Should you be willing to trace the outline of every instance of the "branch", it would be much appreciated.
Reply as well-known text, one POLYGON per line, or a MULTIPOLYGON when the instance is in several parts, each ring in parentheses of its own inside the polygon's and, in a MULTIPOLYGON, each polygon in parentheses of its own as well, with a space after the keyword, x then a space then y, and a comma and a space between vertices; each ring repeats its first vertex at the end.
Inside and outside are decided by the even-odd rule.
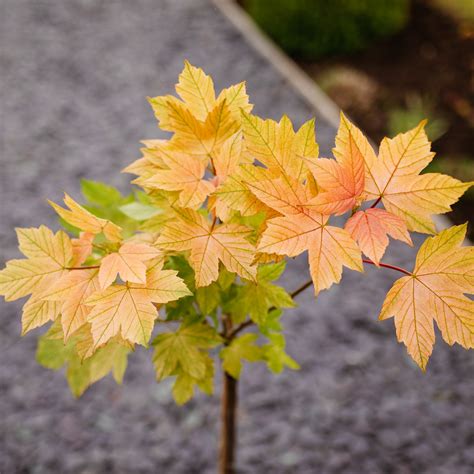
MULTIPOLYGON (((234 338, 242 331, 246 328, 254 324, 254 322, 249 319, 235 328, 235 329, 228 334, 227 339, 229 342, 234 338)), ((379 267, 387 268, 393 270, 397 271, 410 276, 413 274, 405 269, 397 266, 384 263, 380 262, 379 267)), ((289 294, 293 299, 313 284, 311 279, 289 294)), ((368 259, 363 259, 362 262, 376 266, 375 262, 368 259)), ((269 312, 277 308, 274 307, 270 307, 269 312)))
MULTIPOLYGON (((397 266, 379 262, 378 266, 394 270, 411 276, 413 274, 412 273, 403 268, 397 266)), ((367 259, 362 259, 363 262, 369 264, 377 266, 377 264, 371 260, 367 259)))
POLYGON ((371 208, 375 208, 381 200, 382 198, 382 196, 379 196, 376 201, 372 204, 373 205, 369 207, 371 208))

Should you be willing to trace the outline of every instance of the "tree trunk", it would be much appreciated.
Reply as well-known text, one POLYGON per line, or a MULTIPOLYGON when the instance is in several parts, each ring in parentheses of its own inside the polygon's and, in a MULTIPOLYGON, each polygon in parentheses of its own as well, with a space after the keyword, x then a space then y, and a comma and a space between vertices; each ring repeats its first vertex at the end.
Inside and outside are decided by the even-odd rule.
POLYGON ((223 386, 221 406, 222 411, 221 420, 222 426, 221 430, 220 449, 219 474, 235 474, 235 465, 234 467, 237 436, 236 416, 238 399, 237 388, 237 380, 225 372, 223 374, 223 386))

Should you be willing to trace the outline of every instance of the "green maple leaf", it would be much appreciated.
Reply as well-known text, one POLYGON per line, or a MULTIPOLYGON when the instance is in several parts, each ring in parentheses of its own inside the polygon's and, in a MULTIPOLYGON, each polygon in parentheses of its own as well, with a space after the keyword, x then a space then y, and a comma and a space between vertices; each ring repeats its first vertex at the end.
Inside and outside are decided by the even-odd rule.
POLYGON ((270 282, 278 279, 284 270, 285 266, 285 261, 279 263, 260 266, 257 273, 257 283, 249 282, 239 288, 236 297, 229 305, 229 309, 232 314, 234 322, 240 322, 244 320, 247 314, 258 325, 265 324, 270 309, 275 308, 290 308, 296 305, 285 289, 270 282))
POLYGON ((222 366, 226 372, 236 379, 239 378, 243 365, 241 360, 245 360, 249 362, 255 362, 262 360, 263 354, 262 349, 254 343, 258 340, 258 334, 246 334, 232 340, 232 342, 226 347, 221 350, 220 356, 223 361, 222 366))
POLYGON ((200 390, 208 395, 213 395, 214 361, 206 354, 205 355, 206 371, 204 377, 199 379, 193 377, 180 368, 176 369, 176 379, 172 391, 173 397, 177 404, 180 405, 184 404, 190 400, 194 395, 195 387, 198 387, 200 390))
POLYGON ((300 367, 298 363, 285 352, 286 342, 283 334, 275 333, 267 336, 270 342, 262 347, 264 358, 270 371, 277 373, 281 373, 285 367, 295 370, 299 370, 300 367))
POLYGON ((213 348, 223 341, 213 328, 205 324, 199 323, 184 324, 175 332, 167 332, 158 335, 153 342, 155 348, 153 356, 153 362, 158 380, 174 375, 175 371, 180 368, 187 374, 196 379, 201 379, 205 377, 206 371, 206 355, 208 358, 208 354, 202 350, 213 348))
POLYGON ((37 362, 47 368, 57 370, 66 365, 66 376, 70 389, 74 396, 78 397, 82 395, 88 387, 112 372, 114 378, 117 383, 121 385, 127 365, 127 356, 131 350, 129 346, 120 343, 116 340, 111 340, 89 357, 85 358, 80 353, 80 344, 87 336, 86 331, 90 330, 85 324, 65 345, 61 323, 59 318, 39 340, 36 356, 37 362))

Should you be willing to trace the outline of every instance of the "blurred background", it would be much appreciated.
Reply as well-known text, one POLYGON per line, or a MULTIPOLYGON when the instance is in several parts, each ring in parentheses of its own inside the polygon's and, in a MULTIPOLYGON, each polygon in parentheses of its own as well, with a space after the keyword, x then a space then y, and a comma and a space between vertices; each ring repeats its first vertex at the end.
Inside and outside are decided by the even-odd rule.
MULTIPOLYGON (((20 257, 13 228, 44 225, 59 228, 46 199, 59 200, 65 190, 81 202, 79 178, 102 180, 128 193, 130 177, 118 172, 138 156, 141 139, 162 137, 145 97, 171 93, 185 58, 213 76, 217 89, 245 80, 257 115, 276 119, 286 112, 297 126, 315 115, 322 156, 329 156, 336 130, 295 91, 260 55, 209 0, 0 0, 0 261, 20 257)), ((392 321, 377 322, 377 314, 386 292, 398 275, 369 268, 364 275, 346 273, 342 284, 320 295, 316 305, 311 292, 301 295, 300 306, 284 316, 289 354, 301 364, 300 372, 287 371, 276 377, 256 363, 244 370, 240 391, 238 473, 312 474, 317 473, 392 474, 472 474, 474 470, 474 359, 471 353, 438 340, 426 374, 420 373, 395 337, 392 321)), ((466 180, 473 179, 473 2, 466 0, 241 0, 239 4, 271 38, 302 66, 317 83, 375 141, 411 127, 426 116, 430 121, 428 132, 438 155, 432 168, 466 180)), ((132 355, 122 387, 107 379, 91 387, 79 400, 74 399, 61 372, 48 371, 35 363, 37 330, 20 339, 21 302, 5 304, 0 301, 0 474, 70 474, 135 473, 205 474, 215 472, 218 437, 220 380, 216 377, 216 394, 212 399, 201 394, 184 407, 175 406, 167 383, 156 384, 149 352, 140 348, 132 355)), ((415 249, 395 243, 387 255, 387 262, 409 267, 422 238, 417 235, 415 249)), ((305 256, 290 262, 283 284, 291 290, 307 279, 305 256)), ((455 222, 472 219, 473 191, 449 215, 455 222)))

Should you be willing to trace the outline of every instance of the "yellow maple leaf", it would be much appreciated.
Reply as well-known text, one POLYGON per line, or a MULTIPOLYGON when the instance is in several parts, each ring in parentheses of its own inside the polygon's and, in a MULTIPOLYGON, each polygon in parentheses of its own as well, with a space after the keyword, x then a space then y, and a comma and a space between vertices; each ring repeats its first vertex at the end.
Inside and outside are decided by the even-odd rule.
MULTIPOLYGON (((226 183, 227 179, 237 172, 241 163, 254 161, 247 156, 244 156, 244 150, 242 132, 239 131, 223 143, 221 148, 214 153, 212 163, 215 176, 213 180, 215 188, 222 187, 226 183)), ((232 216, 233 209, 221 197, 219 193, 215 193, 209 197, 208 208, 214 211, 223 222, 227 222, 232 216)))
POLYGON ((242 111, 242 125, 245 141, 248 153, 270 170, 276 170, 299 180, 308 171, 304 158, 311 154, 317 154, 317 146, 311 141, 314 134, 314 121, 309 121, 295 134, 291 121, 287 116, 283 116, 279 123, 269 119, 265 120, 242 111))
POLYGON ((119 274, 122 280, 137 283, 145 283, 146 279, 146 272, 147 268, 144 262, 152 259, 160 255, 160 251, 145 243, 126 242, 122 245, 119 250, 104 257, 101 262, 98 277, 101 289, 104 289, 111 285, 119 274))
POLYGON ((412 246, 413 244, 406 225, 405 221, 401 218, 382 209, 376 208, 370 208, 364 211, 359 211, 349 218, 345 224, 345 228, 351 236, 359 245, 364 254, 368 256, 376 265, 378 265, 389 243, 388 235, 404 242, 412 246))
POLYGON ((162 270, 158 264, 148 271, 145 284, 129 283, 125 285, 114 284, 106 289, 95 292, 85 300, 85 304, 93 307, 86 318, 91 325, 91 331, 95 348, 106 342, 113 337, 119 335, 124 339, 132 343, 136 343, 146 346, 150 337, 158 311, 154 303, 163 304, 191 294, 181 278, 177 277, 177 272, 170 270, 162 270))
POLYGON ((271 209, 260 201, 251 190, 248 184, 251 181, 258 180, 257 175, 261 175, 262 179, 268 179, 267 170, 251 165, 241 165, 235 173, 229 176, 223 184, 217 188, 211 197, 216 198, 216 208, 222 206, 223 210, 219 209, 218 216, 226 220, 225 210, 231 209, 239 211, 242 216, 251 216, 263 211, 271 215, 271 209))
POLYGON ((178 100, 169 100, 168 104, 169 110, 169 120, 172 128, 175 134, 173 138, 176 143, 180 146, 187 149, 191 154, 198 154, 211 155, 218 148, 230 137, 240 129, 240 123, 234 117, 227 106, 225 100, 216 104, 207 117, 205 122, 201 122, 193 116, 191 112, 178 100))
POLYGON ((160 169, 166 166, 162 158, 162 147, 167 145, 170 142, 167 140, 143 140, 142 143, 146 146, 140 149, 142 153, 142 157, 133 162, 121 171, 124 172, 133 174, 144 177, 145 179, 153 175, 155 171, 160 169))
POLYGON ((66 222, 79 229, 96 235, 103 232, 106 238, 112 242, 117 242, 121 240, 121 228, 115 224, 108 220, 96 217, 76 202, 68 195, 65 192, 64 202, 69 209, 64 209, 52 201, 48 201, 55 210, 66 222))
MULTIPOLYGON (((249 102, 249 98, 246 92, 246 84, 243 82, 231 86, 222 90, 216 100, 213 82, 211 77, 205 74, 203 70, 192 65, 187 61, 185 61, 184 68, 179 77, 179 81, 176 87, 176 91, 183 100, 186 108, 198 121, 205 122, 210 112, 215 108, 216 104, 221 104, 225 102, 230 114, 239 122, 242 109, 246 112, 250 112, 253 106, 249 102)), ((175 97, 170 95, 148 98, 161 129, 173 132, 175 131, 174 125, 170 118, 170 104, 181 102, 175 97)))
POLYGON ((70 239, 64 232, 60 231, 55 234, 45 226, 43 225, 38 228, 17 228, 16 232, 19 244, 19 250, 27 257, 31 259, 40 258, 47 258, 55 262, 58 266, 65 267, 71 258, 70 239))
POLYGON ((236 84, 222 90, 217 99, 217 102, 225 101, 228 108, 233 116, 238 120, 240 120, 241 112, 242 110, 248 113, 250 113, 253 108, 253 105, 249 103, 249 97, 246 92, 246 85, 245 81, 240 83, 236 84))
POLYGON ((178 204, 182 207, 199 208, 211 192, 215 190, 215 186, 210 182, 204 179, 205 172, 209 162, 209 157, 205 156, 195 156, 183 152, 170 150, 163 153, 162 158, 166 166, 155 170, 147 180, 143 182, 146 186, 167 191, 179 191, 179 197, 178 204))
POLYGON ((395 318, 395 325, 398 340, 405 344, 410 355, 423 371, 425 370, 435 342, 433 320, 437 323, 443 338, 450 345, 457 343, 466 349, 474 347, 474 302, 464 294, 474 294, 474 247, 461 247, 466 233, 467 225, 461 225, 449 228, 425 240, 418 252, 415 267, 412 273, 396 281, 388 293, 382 307, 379 319, 395 318))
MULTIPOLYGON (((277 175, 273 179, 269 173, 265 175, 262 171, 254 167, 252 168, 248 167, 245 179, 245 183, 254 195, 267 206, 281 214, 287 215, 302 214, 303 208, 307 208, 312 196, 311 192, 307 186, 303 186, 295 179, 288 176, 277 175), (249 179, 250 177, 255 178, 260 177, 260 179, 249 179)), ((314 216, 319 213, 313 212, 314 216)))
POLYGON ((83 303, 90 295, 100 289, 99 284, 98 269, 71 270, 49 287, 37 297, 44 302, 55 302, 60 303, 61 322, 63 330, 64 340, 67 341, 72 334, 86 322, 86 318, 91 308, 83 303))
POLYGON ((72 247, 70 239, 64 232, 60 231, 55 234, 44 225, 38 228, 16 229, 20 245, 20 251, 28 258, 11 260, 7 263, 6 268, 0 271, 0 294, 5 295, 5 300, 10 301, 23 297, 39 289, 46 280, 50 283, 61 276, 72 258, 72 247))
POLYGON ((419 174, 431 161, 434 156, 424 129, 426 121, 422 121, 417 127, 392 139, 384 138, 381 142, 378 159, 366 161, 366 168, 370 176, 367 180, 366 189, 369 199, 381 199, 386 210, 403 218, 406 222, 409 230, 427 233, 435 233, 436 231, 431 215, 445 213, 451 210, 451 206, 474 182, 464 183, 449 176, 435 173, 419 174))
POLYGON ((56 320, 60 315, 61 306, 58 302, 42 300, 36 296, 31 296, 23 307, 22 318, 22 328, 21 335, 23 336, 28 332, 47 323, 47 322, 56 320))
POLYGON ((199 287, 208 285, 217 279, 218 275, 219 261, 221 261, 228 270, 236 273, 243 278, 254 280, 256 275, 256 267, 252 266, 255 253, 254 247, 247 239, 251 231, 247 227, 235 224, 223 224, 214 226, 202 215, 194 211, 180 212, 178 219, 166 225, 155 244, 165 250, 175 250, 179 251, 190 250, 189 262, 195 272, 196 286, 199 287))
POLYGON ((215 94, 213 81, 211 77, 205 74, 203 70, 193 66, 186 60, 185 65, 183 70, 179 76, 179 81, 176 87, 176 91, 183 100, 193 115, 199 120, 204 121, 209 113, 213 108, 215 104, 215 94))
POLYGON ((216 199, 216 208, 218 212, 218 216, 225 219, 227 215, 217 206, 238 211, 244 216, 250 216, 263 211, 271 218, 278 210, 272 208, 255 198, 252 188, 262 188, 266 185, 259 186, 259 181, 264 181, 280 175, 289 184, 293 180, 304 179, 308 173, 308 168, 307 164, 317 160, 319 147, 316 142, 314 120, 309 120, 295 133, 291 123, 287 117, 283 117, 279 124, 271 120, 265 120, 243 113, 245 155, 240 161, 240 165, 234 168, 227 173, 226 179, 213 194, 216 199), (252 165, 255 158, 267 167, 252 165))

